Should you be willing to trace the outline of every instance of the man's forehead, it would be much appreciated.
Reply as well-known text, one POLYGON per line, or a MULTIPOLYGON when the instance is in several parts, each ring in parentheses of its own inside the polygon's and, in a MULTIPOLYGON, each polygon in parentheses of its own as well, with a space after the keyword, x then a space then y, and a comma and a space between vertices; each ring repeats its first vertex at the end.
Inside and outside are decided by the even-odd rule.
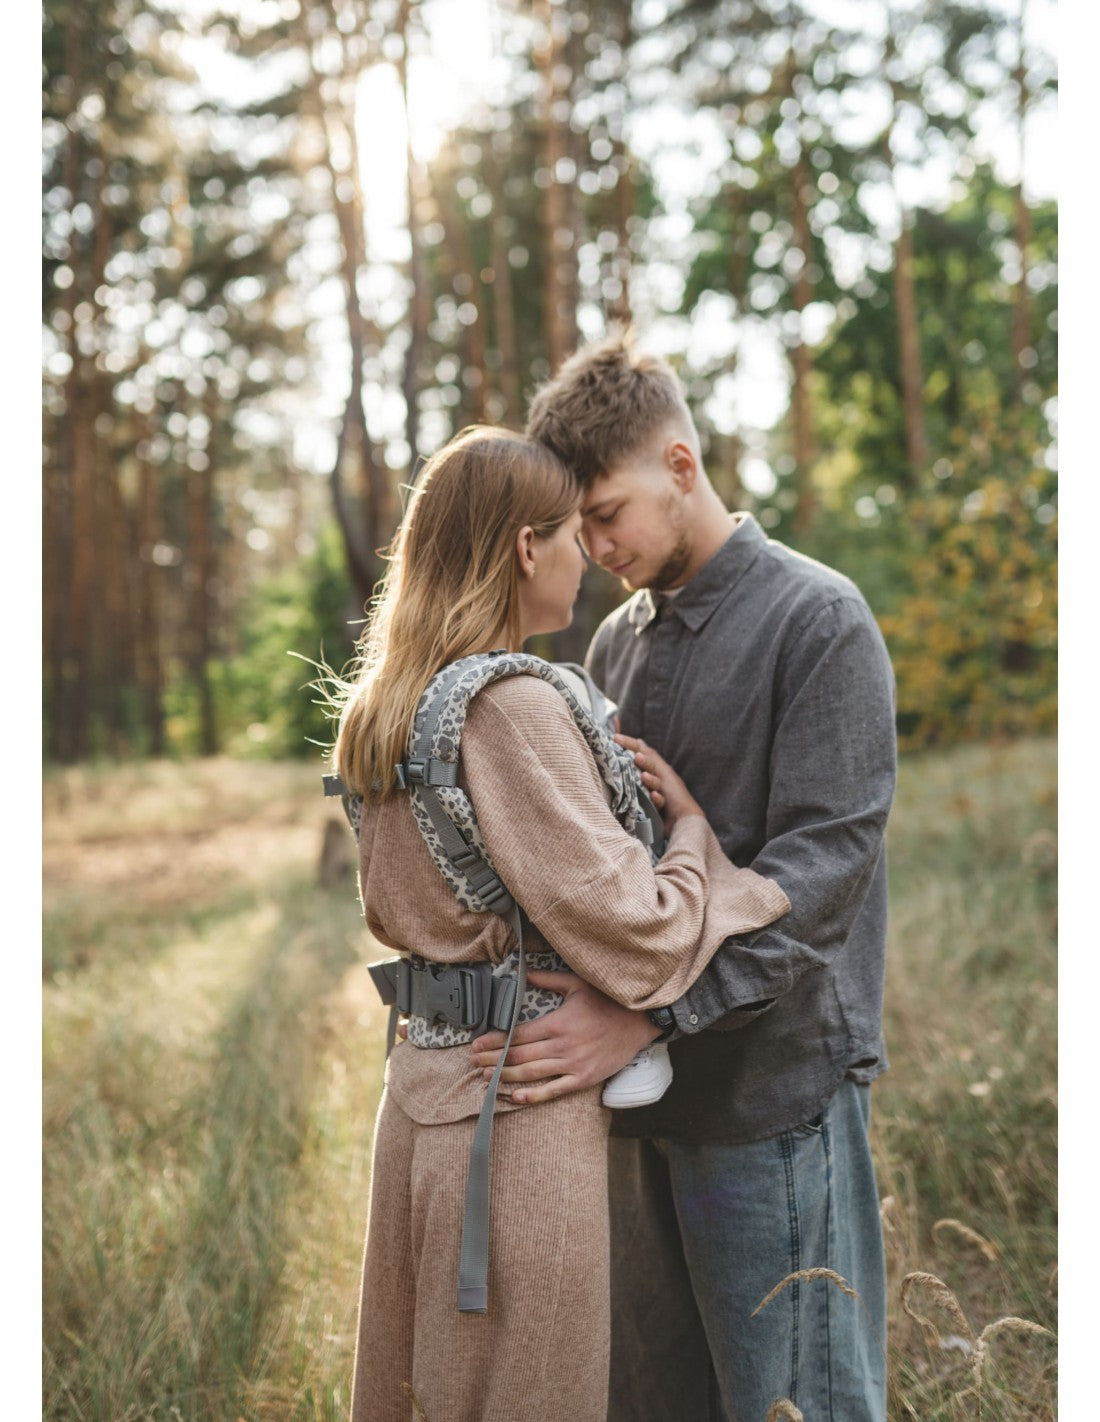
POLYGON ((582 498, 581 508, 582 516, 586 517, 593 513, 600 511, 603 506, 621 498, 630 493, 635 486, 641 482, 641 474, 636 470, 628 467, 620 466, 602 475, 596 476, 582 498))

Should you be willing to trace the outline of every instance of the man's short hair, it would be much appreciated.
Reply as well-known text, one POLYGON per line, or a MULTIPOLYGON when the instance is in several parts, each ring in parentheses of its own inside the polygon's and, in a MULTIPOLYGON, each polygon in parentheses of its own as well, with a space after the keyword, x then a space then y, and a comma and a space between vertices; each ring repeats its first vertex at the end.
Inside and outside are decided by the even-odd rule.
POLYGON ((620 332, 575 351, 551 380, 539 388, 530 405, 526 433, 548 447, 571 469, 584 488, 620 461, 636 452, 654 432, 674 416, 681 416, 690 430, 694 429, 678 377, 669 365, 659 358, 637 352, 630 332, 620 332))

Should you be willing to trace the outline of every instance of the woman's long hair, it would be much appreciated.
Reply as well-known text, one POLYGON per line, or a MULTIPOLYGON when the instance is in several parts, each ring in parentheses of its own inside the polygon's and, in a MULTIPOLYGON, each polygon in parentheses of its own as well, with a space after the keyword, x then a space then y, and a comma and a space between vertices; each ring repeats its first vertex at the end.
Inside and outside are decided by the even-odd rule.
POLYGON ((479 426, 465 429, 429 460, 417 482, 389 555, 389 566, 349 679, 338 684, 334 699, 341 717, 332 761, 350 789, 366 797, 383 798, 395 788, 394 765, 405 758, 407 739, 420 697, 432 677, 445 665, 474 652, 498 646, 518 647, 521 633, 516 539, 520 528, 529 524, 540 537, 553 533, 577 507, 580 489, 565 466, 544 446, 502 428, 479 426))

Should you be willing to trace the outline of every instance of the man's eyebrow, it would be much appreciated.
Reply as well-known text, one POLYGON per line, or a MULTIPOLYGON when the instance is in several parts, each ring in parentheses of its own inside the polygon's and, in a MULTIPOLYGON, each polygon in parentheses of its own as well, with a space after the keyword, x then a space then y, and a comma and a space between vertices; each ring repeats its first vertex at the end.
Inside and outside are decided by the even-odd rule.
POLYGON ((587 517, 594 513, 605 508, 609 505, 614 503, 619 499, 619 495, 615 494, 611 494, 594 503, 582 505, 581 511, 582 517, 587 517))

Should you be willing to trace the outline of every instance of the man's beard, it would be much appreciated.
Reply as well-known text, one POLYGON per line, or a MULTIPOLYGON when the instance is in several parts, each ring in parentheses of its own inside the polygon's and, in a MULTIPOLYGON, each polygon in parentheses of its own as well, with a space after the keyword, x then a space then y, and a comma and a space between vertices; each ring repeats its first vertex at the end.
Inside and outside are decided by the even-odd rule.
POLYGON ((681 531, 668 557, 646 585, 655 591, 663 591, 679 583, 690 560, 691 550, 687 535, 681 531))
POLYGON ((691 558, 691 545, 686 528, 686 521, 680 502, 673 493, 669 492, 663 510, 670 528, 676 537, 669 554, 657 570, 644 585, 655 591, 663 591, 680 582, 691 558))

